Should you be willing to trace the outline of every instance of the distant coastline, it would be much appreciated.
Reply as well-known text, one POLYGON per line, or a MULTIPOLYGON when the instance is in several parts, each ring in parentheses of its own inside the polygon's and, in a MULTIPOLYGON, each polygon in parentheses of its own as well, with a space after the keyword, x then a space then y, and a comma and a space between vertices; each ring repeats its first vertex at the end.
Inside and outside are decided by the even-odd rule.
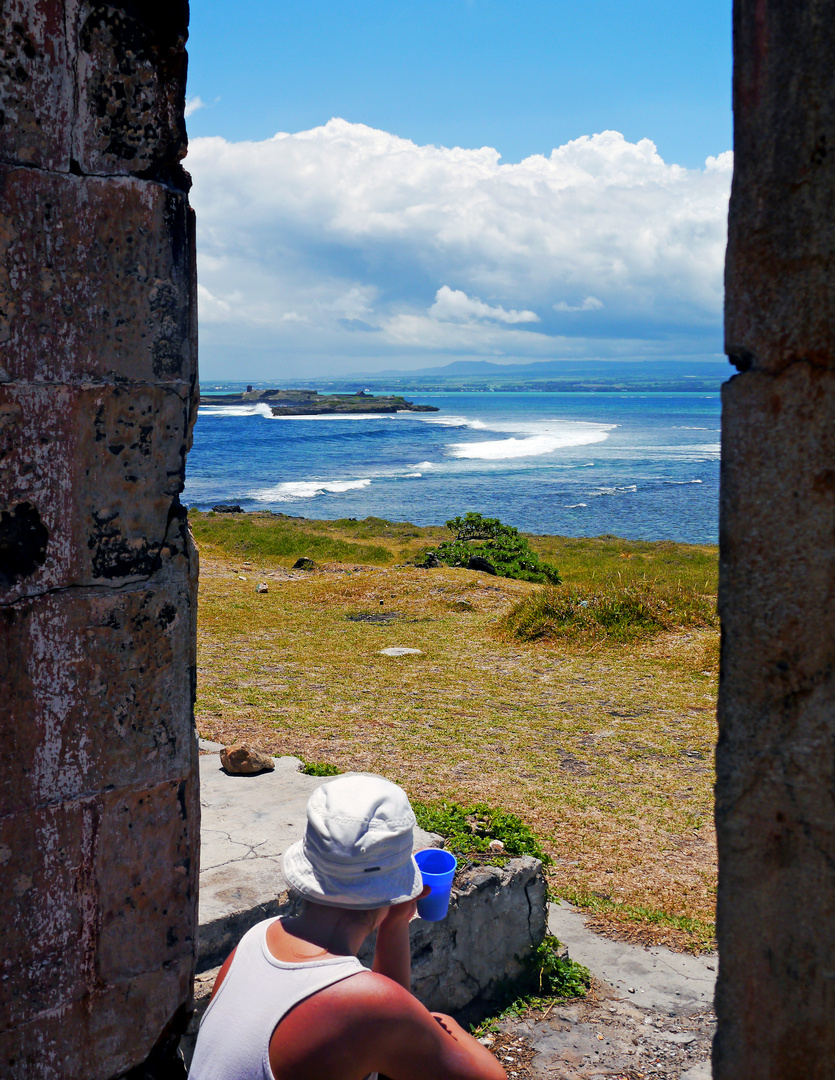
POLYGON ((368 391, 362 390, 350 393, 319 394, 317 390, 282 389, 253 390, 250 386, 245 392, 230 394, 200 394, 200 405, 233 406, 267 404, 274 416, 301 416, 305 415, 394 413, 402 411, 417 412, 438 412, 438 407, 427 405, 417 405, 398 395, 375 396, 368 391))

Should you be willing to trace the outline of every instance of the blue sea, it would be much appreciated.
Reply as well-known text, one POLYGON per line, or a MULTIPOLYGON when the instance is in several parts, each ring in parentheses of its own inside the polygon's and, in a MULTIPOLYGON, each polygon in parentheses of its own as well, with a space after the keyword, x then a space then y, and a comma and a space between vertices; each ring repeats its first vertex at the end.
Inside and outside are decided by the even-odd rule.
POLYGON ((629 539, 716 543, 720 447, 720 393, 686 393, 414 392, 407 394, 414 402, 438 406, 438 413, 273 418, 267 406, 201 406, 188 461, 184 503, 203 510, 219 502, 239 503, 245 510, 269 510, 319 519, 380 517, 423 525, 440 523, 468 511, 477 511, 529 532, 576 536, 612 534, 629 539))

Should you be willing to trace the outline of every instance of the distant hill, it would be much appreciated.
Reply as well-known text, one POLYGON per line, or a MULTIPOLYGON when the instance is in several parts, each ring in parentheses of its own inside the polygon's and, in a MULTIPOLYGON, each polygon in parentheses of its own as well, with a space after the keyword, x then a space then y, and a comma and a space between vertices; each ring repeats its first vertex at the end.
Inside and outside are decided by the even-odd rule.
POLYGON ((460 360, 441 366, 423 368, 409 371, 393 369, 371 373, 355 373, 347 378, 367 381, 393 379, 416 380, 427 378, 513 380, 568 379, 575 381, 583 379, 648 382, 672 380, 677 381, 688 378, 725 380, 735 373, 727 359, 712 361, 640 360, 636 361, 558 360, 504 364, 486 360, 460 360))

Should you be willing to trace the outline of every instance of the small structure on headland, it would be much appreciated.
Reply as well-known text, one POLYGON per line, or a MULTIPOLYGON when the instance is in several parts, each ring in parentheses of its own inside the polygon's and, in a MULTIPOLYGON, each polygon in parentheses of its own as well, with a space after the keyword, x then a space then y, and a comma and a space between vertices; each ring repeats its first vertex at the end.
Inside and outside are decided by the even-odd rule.
POLYGON ((352 413, 394 413, 402 411, 421 412, 439 411, 437 407, 429 405, 417 405, 399 395, 374 396, 366 390, 350 393, 320 394, 317 390, 295 389, 252 390, 249 386, 247 392, 228 394, 201 395, 200 404, 215 406, 239 406, 243 404, 268 404, 274 416, 283 416, 352 413))

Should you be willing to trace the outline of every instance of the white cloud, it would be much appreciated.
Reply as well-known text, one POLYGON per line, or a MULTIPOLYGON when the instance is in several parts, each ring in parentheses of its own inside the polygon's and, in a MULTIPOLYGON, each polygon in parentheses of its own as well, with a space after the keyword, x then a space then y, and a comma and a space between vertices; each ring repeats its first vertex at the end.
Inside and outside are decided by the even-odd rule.
POLYGON ((377 291, 372 287, 353 286, 326 306, 326 310, 332 311, 343 320, 361 322, 374 315, 372 305, 377 291))
POLYGON ((228 300, 221 299, 212 294, 204 285, 198 283, 197 290, 200 320, 211 322, 218 321, 223 322, 235 317, 232 305, 233 296, 228 300))
POLYGON ((429 310, 429 316, 442 321, 463 322, 469 323, 485 320, 508 324, 532 322, 539 322, 539 317, 532 311, 505 310, 502 306, 492 306, 469 296, 461 290, 454 290, 445 285, 437 291, 435 301, 429 310))
POLYGON ((198 96, 194 96, 194 97, 186 99, 184 114, 186 118, 190 117, 193 113, 207 106, 206 103, 198 96))
POLYGON ((716 156, 708 156, 706 160, 705 165, 707 171, 712 171, 732 173, 733 167, 733 151, 726 151, 716 156))
POLYGON ((422 146, 363 125, 333 119, 324 126, 259 142, 231 143, 218 137, 193 139, 186 164, 195 179, 192 201, 197 211, 201 318, 209 322, 200 346, 215 357, 236 346, 276 358, 305 356, 333 369, 362 357, 366 367, 391 366, 391 354, 427 363, 426 351, 518 357, 605 353, 608 341, 617 352, 655 350, 648 342, 675 339, 681 348, 704 351, 706 341, 720 340, 723 259, 732 156, 729 151, 708 159, 702 171, 664 163, 650 139, 632 144, 612 130, 575 140, 544 155, 505 165, 496 150, 422 146), (582 319, 565 319, 574 310, 586 313, 582 319))
POLYGON ((564 301, 560 301, 553 305, 553 310, 561 312, 574 312, 599 310, 604 307, 603 303, 597 298, 593 296, 587 296, 579 305, 570 305, 564 301))

